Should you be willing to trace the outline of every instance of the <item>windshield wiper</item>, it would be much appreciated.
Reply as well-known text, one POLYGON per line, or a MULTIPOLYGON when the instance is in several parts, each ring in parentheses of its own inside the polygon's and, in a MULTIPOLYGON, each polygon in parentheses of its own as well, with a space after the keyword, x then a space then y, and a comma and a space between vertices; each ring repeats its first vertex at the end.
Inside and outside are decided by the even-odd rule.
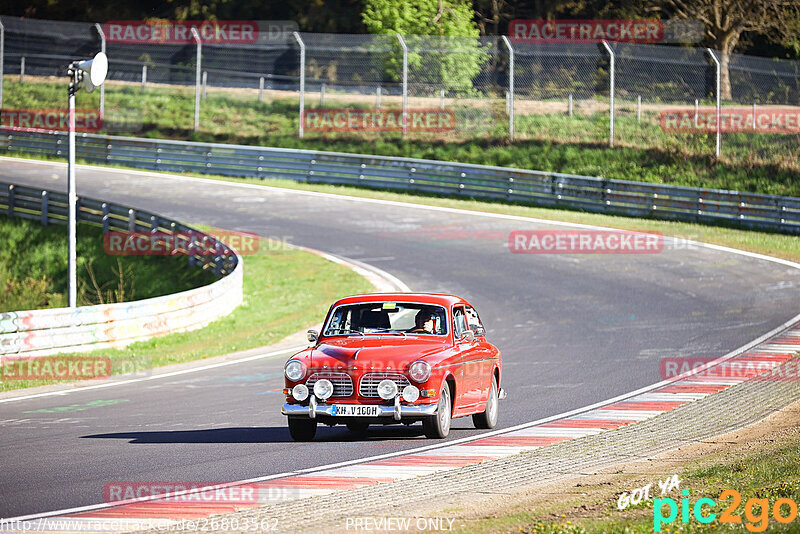
POLYGON ((408 337, 407 336, 405 332, 391 329, 385 329, 383 330, 377 330, 373 332, 370 332, 370 334, 377 333, 387 333, 400 335, 404 337, 408 337))
POLYGON ((343 329, 333 329, 333 333, 326 333, 326 335, 338 335, 347 333, 350 334, 358 334, 362 336, 365 336, 364 332, 362 332, 358 330, 347 329, 341 328, 343 329))

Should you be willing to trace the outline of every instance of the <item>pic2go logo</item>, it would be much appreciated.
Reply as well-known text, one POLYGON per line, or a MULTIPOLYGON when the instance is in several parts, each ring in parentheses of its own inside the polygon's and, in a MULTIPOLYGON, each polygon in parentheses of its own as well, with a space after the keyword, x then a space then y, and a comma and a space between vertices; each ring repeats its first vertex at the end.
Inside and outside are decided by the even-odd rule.
MULTIPOLYGON (((769 499, 761 498, 751 498, 744 505, 745 516, 747 520, 744 527, 751 532, 762 532, 767 529, 770 515, 769 499)), ((717 519, 717 513, 710 513, 703 515, 703 506, 707 505, 711 509, 718 504, 711 498, 701 498, 691 505, 688 498, 689 490, 684 488, 680 507, 682 524, 688 523, 690 519, 690 511, 698 522, 705 524, 711 523, 717 519)), ((663 524, 670 524, 677 519, 678 511, 678 505, 673 498, 655 498, 654 502, 653 515, 653 532, 660 532, 663 524), (668 516, 664 517, 664 508, 665 504, 669 510, 668 516)), ((790 498, 781 498, 776 500, 771 510, 772 516, 777 522, 785 524, 793 521, 797 516, 798 511, 797 504, 790 498), (786 515, 781 512, 788 511, 786 515)), ((734 513, 741 502, 741 495, 737 490, 726 489, 720 493, 719 500, 733 499, 732 503, 719 515, 719 522, 742 524, 742 517, 734 513)))

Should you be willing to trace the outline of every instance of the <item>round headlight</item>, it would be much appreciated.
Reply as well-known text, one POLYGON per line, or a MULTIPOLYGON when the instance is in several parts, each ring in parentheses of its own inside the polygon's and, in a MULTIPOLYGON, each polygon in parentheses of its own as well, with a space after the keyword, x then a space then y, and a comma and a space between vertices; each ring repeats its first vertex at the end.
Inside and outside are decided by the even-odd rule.
POLYGON ((295 382, 300 380, 305 377, 306 371, 306 367, 301 361, 292 359, 286 363, 285 368, 285 376, 291 381, 295 382))
POLYGON ((418 383, 422 383, 428 380, 431 374, 431 368, 429 364, 424 361, 419 360, 412 363, 409 368, 409 375, 411 379, 418 383))
POLYGON ((292 388, 291 394, 294 399, 301 402, 308 398, 309 394, 308 387, 304 384, 298 384, 292 388))
POLYGON ((415 402, 419 397, 420 393, 418 388, 412 385, 408 385, 404 387, 402 392, 402 396, 405 401, 411 403, 415 402))
POLYGON ((391 399, 397 396, 398 390, 397 384, 393 381, 389 380, 382 380, 378 385, 377 390, 378 394, 382 399, 387 400, 391 399))
POLYGON ((315 396, 323 400, 325 400, 333 395, 333 385, 328 379, 322 379, 317 381, 314 385, 313 389, 315 396))

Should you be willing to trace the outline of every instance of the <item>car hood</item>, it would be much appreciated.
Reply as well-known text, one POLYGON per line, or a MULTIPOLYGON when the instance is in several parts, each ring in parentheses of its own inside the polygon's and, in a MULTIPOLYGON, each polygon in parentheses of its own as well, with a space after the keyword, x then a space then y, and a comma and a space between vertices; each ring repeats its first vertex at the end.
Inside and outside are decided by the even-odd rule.
POLYGON ((308 355, 310 367, 317 369, 326 367, 331 368, 344 367, 359 369, 405 370, 409 364, 418 359, 424 359, 429 360, 444 350, 446 346, 445 340, 439 340, 431 341, 426 339, 406 338, 399 338, 395 336, 378 336, 380 337, 354 340, 351 338, 347 339, 326 341, 311 349, 308 355))

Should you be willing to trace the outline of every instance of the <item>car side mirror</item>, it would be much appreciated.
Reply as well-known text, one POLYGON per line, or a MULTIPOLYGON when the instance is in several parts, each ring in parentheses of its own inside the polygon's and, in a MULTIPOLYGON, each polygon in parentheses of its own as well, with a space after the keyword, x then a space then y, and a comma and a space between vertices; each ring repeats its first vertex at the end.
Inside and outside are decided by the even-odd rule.
POLYGON ((312 329, 313 330, 308 330, 307 334, 307 338, 309 342, 314 343, 318 340, 319 334, 317 331, 312 329))
POLYGON ((472 330, 468 330, 461 334, 460 341, 466 342, 469 343, 473 342, 475 338, 475 334, 472 330))

